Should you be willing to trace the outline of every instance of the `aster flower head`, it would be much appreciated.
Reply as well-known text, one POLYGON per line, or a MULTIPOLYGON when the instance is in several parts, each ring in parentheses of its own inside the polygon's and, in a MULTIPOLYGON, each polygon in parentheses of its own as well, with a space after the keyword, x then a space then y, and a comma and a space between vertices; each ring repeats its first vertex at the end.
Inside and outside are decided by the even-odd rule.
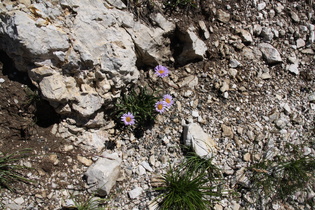
POLYGON ((168 94, 167 94, 163 96, 163 100, 166 104, 166 107, 171 107, 172 106, 174 102, 172 96, 168 94))
POLYGON ((155 106, 155 110, 160 113, 163 113, 165 110, 167 106, 165 101, 159 101, 157 102, 156 102, 155 106))
POLYGON ((160 65, 159 65, 154 68, 155 72, 155 74, 162 78, 168 76, 169 72, 168 68, 164 66, 160 65))
POLYGON ((135 124, 135 122, 134 115, 132 113, 128 112, 128 113, 123 114, 121 118, 121 121, 126 125, 131 125, 135 124))

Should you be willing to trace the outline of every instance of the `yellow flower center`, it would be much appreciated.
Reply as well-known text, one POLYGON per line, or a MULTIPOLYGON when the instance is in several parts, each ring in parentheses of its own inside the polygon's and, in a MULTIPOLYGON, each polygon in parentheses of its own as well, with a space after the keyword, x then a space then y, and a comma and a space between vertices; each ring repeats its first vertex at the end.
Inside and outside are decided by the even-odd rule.
POLYGON ((164 70, 163 71, 162 69, 157 71, 161 74, 165 73, 164 72, 164 70))
POLYGON ((131 122, 132 120, 132 118, 128 116, 127 115, 126 120, 127 122, 131 122))
POLYGON ((157 107, 160 111, 161 110, 163 109, 163 104, 158 104, 157 107))
POLYGON ((169 104, 171 103, 171 100, 168 98, 167 99, 166 97, 165 102, 169 104))

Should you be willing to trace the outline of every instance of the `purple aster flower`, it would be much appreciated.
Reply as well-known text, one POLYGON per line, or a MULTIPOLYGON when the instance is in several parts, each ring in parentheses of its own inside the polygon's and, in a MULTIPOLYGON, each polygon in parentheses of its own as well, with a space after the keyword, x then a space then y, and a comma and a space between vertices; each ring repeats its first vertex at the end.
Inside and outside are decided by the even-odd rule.
POLYGON ((162 113, 164 112, 167 105, 166 106, 166 102, 162 101, 158 101, 157 103, 156 101, 155 108, 157 112, 162 113))
POLYGON ((132 113, 128 112, 128 113, 123 114, 121 118, 121 122, 122 120, 124 124, 127 125, 131 125, 135 124, 135 122, 134 115, 132 113))
POLYGON ((171 95, 167 94, 163 96, 163 99, 166 104, 167 107, 171 107, 172 106, 174 102, 171 95))
POLYGON ((169 72, 169 71, 165 66, 159 65, 154 68, 155 72, 155 75, 156 73, 159 77, 163 77, 161 78, 168 76, 169 72))

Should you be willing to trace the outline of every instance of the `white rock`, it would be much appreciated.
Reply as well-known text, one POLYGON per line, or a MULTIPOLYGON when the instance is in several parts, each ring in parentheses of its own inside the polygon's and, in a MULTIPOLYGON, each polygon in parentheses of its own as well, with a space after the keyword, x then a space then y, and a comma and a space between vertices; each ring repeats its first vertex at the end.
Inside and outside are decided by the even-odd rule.
POLYGON ((260 36, 264 38, 262 39, 267 42, 269 42, 273 39, 274 35, 274 33, 273 33, 271 28, 267 27, 263 27, 261 31, 260 36))
POLYGON ((209 134, 205 133, 201 127, 201 126, 196 123, 190 123, 192 124, 184 125, 183 134, 183 140, 186 146, 192 146, 192 147, 198 156, 205 158, 209 158, 213 156, 216 152, 216 142, 211 138, 209 134))
POLYGON ((313 93, 308 96, 308 101, 311 102, 315 102, 315 93, 313 93))
POLYGON ((312 153, 312 149, 306 146, 304 146, 303 149, 303 155, 306 156, 312 153))
POLYGON ((291 113, 291 109, 288 103, 285 103, 281 104, 281 105, 286 113, 289 114, 291 113))
POLYGON ((15 199, 14 202, 19 205, 21 205, 25 202, 24 201, 23 197, 19 197, 15 199))
POLYGON ((264 2, 260 3, 257 5, 257 10, 259 11, 263 10, 266 6, 266 3, 264 2))
POLYGON ((297 75, 299 74, 299 68, 298 70, 299 64, 297 63, 293 63, 295 64, 290 64, 286 66, 286 70, 288 70, 288 71, 297 75))
POLYGON ((138 167, 139 175, 143 175, 146 174, 146 170, 142 165, 138 165, 138 167))
POLYGON ((199 117, 199 114, 197 110, 193 110, 192 112, 192 116, 196 118, 199 117))
POLYGON ((2 83, 6 81, 2 78, 0 78, 0 83, 2 83))
POLYGON ((125 4, 120 0, 106 0, 106 2, 115 7, 119 9, 123 9, 127 8, 125 4))
POLYGON ((74 103, 72 106, 73 110, 77 111, 81 115, 84 117, 87 117, 91 115, 100 109, 104 103, 104 99, 99 96, 98 94, 94 94, 90 93, 91 94, 81 94, 76 97, 76 99, 77 103, 74 103))
POLYGON ((241 64, 238 60, 234 59, 230 59, 229 67, 230 66, 232 68, 236 68, 240 66, 241 66, 241 64))
POLYGON ((300 22, 300 18, 299 17, 294 11, 291 11, 290 14, 293 21, 297 23, 300 22))
POLYGON ((206 45, 196 34, 196 29, 192 26, 188 28, 188 29, 185 33, 178 37, 184 44, 183 49, 179 56, 177 57, 177 61, 180 65, 184 65, 190 61, 198 59, 198 60, 202 60, 207 50, 207 46, 206 45))
POLYGON ((198 22, 200 27, 204 34, 205 39, 209 39, 210 38, 210 34, 206 26, 204 21, 200 21, 198 22))
POLYGON ((154 17, 154 19, 163 30, 167 33, 171 32, 171 31, 175 30, 175 24, 170 21, 167 20, 164 16, 159 13, 157 13, 154 17))
POLYGON ((91 165, 85 173, 85 175, 87 178, 87 183, 88 185, 92 185, 91 189, 92 191, 96 191, 98 195, 103 196, 105 196, 109 194, 111 189, 115 184, 120 172, 120 167, 122 160, 119 158, 117 153, 110 154, 110 153, 105 152, 102 154, 102 158, 100 158, 92 165, 91 165))
POLYGON ((258 35, 260 35, 262 30, 262 26, 258 24, 255 24, 253 30, 254 35, 260 36, 258 35))
POLYGON ((68 37, 65 31, 59 29, 53 25, 49 24, 44 27, 37 27, 35 20, 31 18, 31 16, 21 11, 17 10, 12 13, 6 13, 5 17, 6 21, 0 23, 6 25, 0 32, 0 34, 6 34, 6 39, 7 40, 3 39, 3 44, 1 41, 0 44, 1 48, 5 50, 9 56, 14 59, 16 68, 22 71, 27 71, 30 65, 26 65, 25 61, 21 56, 24 54, 26 54, 28 58, 28 62, 34 61, 44 55, 48 56, 50 52, 57 50, 66 50, 69 48, 68 37), (14 42, 14 40, 22 40, 23 46, 20 46, 20 42, 14 42), (5 42, 10 43, 9 45, 5 45, 5 42))
POLYGON ((298 40, 297 38, 296 44, 297 48, 300 48, 305 46, 305 41, 303 39, 299 38, 298 40))
POLYGON ((229 73, 232 77, 236 77, 238 71, 236 69, 231 68, 229 69, 229 73))
POLYGON ((142 164, 141 165, 148 171, 153 172, 154 171, 151 166, 150 166, 148 162, 144 161, 140 163, 142 164))
POLYGON ((262 43, 258 45, 258 46, 262 53, 264 58, 268 64, 274 64, 281 63, 282 61, 282 59, 278 51, 271 45, 267 43, 262 43))
POLYGON ((68 93, 66 85, 64 82, 64 77, 58 74, 55 74, 47 77, 44 77, 40 83, 39 86, 44 97, 45 98, 49 101, 62 101, 67 99, 68 97, 68 93))
POLYGON ((128 192, 130 198, 133 199, 137 198, 138 197, 142 194, 143 190, 141 187, 135 187, 134 189, 128 192))
POLYGON ((260 77, 264 80, 270 79, 273 77, 267 72, 263 73, 262 73, 260 77))

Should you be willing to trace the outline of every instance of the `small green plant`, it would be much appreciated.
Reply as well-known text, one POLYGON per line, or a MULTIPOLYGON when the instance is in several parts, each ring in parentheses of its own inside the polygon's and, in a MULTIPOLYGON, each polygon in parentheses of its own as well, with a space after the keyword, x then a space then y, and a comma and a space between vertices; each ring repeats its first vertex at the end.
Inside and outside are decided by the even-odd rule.
MULTIPOLYGON (((249 187, 252 198, 257 199, 252 205, 271 205, 273 201, 278 201, 291 203, 292 197, 296 192, 302 192, 307 194, 310 188, 314 192, 315 180, 315 161, 314 157, 303 155, 302 150, 306 143, 299 145, 295 145, 287 143, 284 148, 283 152, 291 155, 281 155, 275 156, 273 160, 264 159, 264 158, 248 167, 249 187), (264 200, 264 204, 260 203, 263 198, 264 200)), ((315 200, 306 199, 305 203, 313 203, 315 200)))
POLYGON ((151 123, 153 122, 157 113, 154 109, 154 104, 156 103, 157 99, 153 94, 154 93, 149 93, 147 89, 143 87, 139 87, 137 88, 132 90, 127 94, 123 95, 118 101, 116 105, 116 109, 117 117, 121 118, 124 114, 129 113, 133 114, 125 117, 130 117, 126 119, 125 120, 125 125, 131 125, 137 123, 137 126, 142 127, 151 123), (134 118, 134 120, 132 120, 132 115, 134 118))
POLYGON ((164 0, 163 3, 166 8, 171 9, 173 10, 177 8, 182 9, 188 9, 192 7, 195 8, 197 7, 197 0, 164 0))
POLYGON ((252 172, 251 180, 254 190, 263 192, 265 196, 270 197, 277 199, 285 200, 291 195, 300 190, 303 190, 315 183, 315 160, 311 158, 306 157, 302 157, 297 159, 288 161, 280 162, 268 161, 266 160, 249 167, 252 172))
POLYGON ((81 197, 83 196, 78 197, 74 197, 72 198, 74 203, 74 207, 78 210, 105 210, 105 207, 100 207, 103 205, 108 201, 107 199, 99 198, 94 197, 94 195, 91 195, 87 197, 81 197))
MULTIPOLYGON (((163 98, 157 98, 154 91, 149 92, 145 87, 136 87, 127 94, 122 95, 118 100, 118 102, 115 106, 115 118, 122 122, 125 126, 129 126, 136 125, 136 131, 140 131, 140 133, 143 133, 144 129, 148 127, 153 124, 157 113, 161 114, 172 106, 174 102, 172 96, 168 94, 163 95, 163 98)), ((154 69, 156 75, 161 78, 167 77, 170 73, 167 67, 161 65, 157 65, 154 69)))
POLYGON ((6 155, 0 154, 0 188, 6 188, 10 190, 14 190, 11 188, 11 184, 15 182, 21 182, 30 183, 31 181, 23 176, 20 172, 24 169, 29 169, 29 167, 24 166, 17 164, 19 161, 26 157, 30 155, 31 150, 29 149, 26 149, 18 151, 6 155))
POLYGON ((219 169, 214 166, 211 162, 211 160, 206 160, 199 157, 192 153, 190 153, 186 160, 181 164, 175 168, 170 167, 169 171, 163 177, 163 186, 154 189, 161 194, 154 200, 159 202, 160 209, 167 210, 165 209, 182 210, 200 210, 209 209, 213 204, 216 199, 222 196, 220 188, 219 169))
POLYGON ((26 108, 27 108, 31 105, 35 106, 36 108, 36 103, 40 101, 41 99, 39 95, 37 90, 34 90, 34 91, 28 87, 24 90, 26 94, 26 99, 23 103, 25 107, 26 108))

